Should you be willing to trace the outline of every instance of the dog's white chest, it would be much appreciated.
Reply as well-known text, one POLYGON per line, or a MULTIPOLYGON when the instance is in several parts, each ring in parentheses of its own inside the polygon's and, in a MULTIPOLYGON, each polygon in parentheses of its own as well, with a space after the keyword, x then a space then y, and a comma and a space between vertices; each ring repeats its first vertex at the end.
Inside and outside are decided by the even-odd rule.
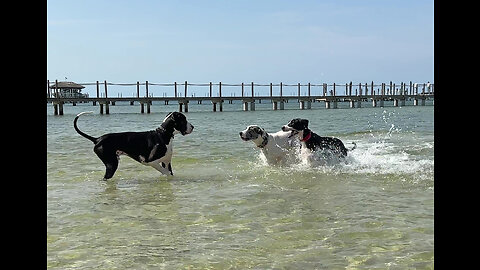
POLYGON ((166 145, 167 149, 167 150, 164 156, 156 160, 152 161, 153 162, 158 163, 162 162, 166 164, 170 163, 173 155, 173 144, 171 139, 168 145, 166 145))
POLYGON ((170 162, 172 158, 173 154, 173 143, 171 139, 170 142, 166 147, 167 147, 167 150, 164 157, 163 157, 166 161, 170 162))
POLYGON ((282 133, 284 132, 278 132, 276 133, 270 134, 268 143, 262 148, 262 152, 266 159, 268 164, 277 164, 284 163, 291 147, 289 138, 282 133))

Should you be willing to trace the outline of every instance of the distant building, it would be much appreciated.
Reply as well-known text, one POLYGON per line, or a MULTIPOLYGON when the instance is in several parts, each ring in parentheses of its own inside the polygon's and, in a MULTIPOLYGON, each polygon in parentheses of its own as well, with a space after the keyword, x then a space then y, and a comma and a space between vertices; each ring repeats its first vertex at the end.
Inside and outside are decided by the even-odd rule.
MULTIPOLYGON (((81 89, 85 88, 85 87, 79 84, 73 82, 69 82, 63 81, 62 82, 58 82, 58 93, 59 97, 64 98, 81 98, 88 97, 88 94, 85 94, 81 93, 81 89)), ((54 83, 50 85, 50 90, 52 94, 52 97, 56 97, 55 94, 57 91, 55 90, 56 86, 56 84, 54 83)))

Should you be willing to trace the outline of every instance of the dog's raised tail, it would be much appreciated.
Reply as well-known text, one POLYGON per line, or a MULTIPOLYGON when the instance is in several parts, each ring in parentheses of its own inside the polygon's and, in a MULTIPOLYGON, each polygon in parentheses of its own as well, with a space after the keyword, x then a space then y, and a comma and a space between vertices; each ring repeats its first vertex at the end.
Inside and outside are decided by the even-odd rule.
POLYGON ((348 149, 348 151, 352 151, 352 150, 356 149, 357 146, 355 142, 352 142, 352 143, 354 146, 350 149, 348 149))
POLYGON ((78 129, 77 125, 77 121, 80 116, 84 114, 94 113, 92 112, 94 111, 89 111, 87 112, 82 112, 78 114, 77 115, 74 120, 74 127, 77 132, 78 133, 82 136, 88 139, 94 143, 96 142, 97 138, 95 138, 85 133, 78 129))

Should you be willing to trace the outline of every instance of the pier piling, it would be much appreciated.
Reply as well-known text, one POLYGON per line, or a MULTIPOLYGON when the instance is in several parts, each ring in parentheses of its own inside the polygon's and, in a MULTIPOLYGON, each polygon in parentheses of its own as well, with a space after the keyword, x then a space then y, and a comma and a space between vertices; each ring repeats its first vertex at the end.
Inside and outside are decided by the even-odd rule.
POLYGON ((273 111, 285 109, 285 103, 296 100, 299 104, 297 108, 303 110, 312 108, 312 102, 323 101, 326 109, 337 108, 338 102, 349 102, 349 108, 361 108, 364 101, 371 101, 371 107, 384 107, 384 101, 392 101, 394 107, 405 106, 407 100, 412 100, 414 106, 425 106, 426 100, 434 98, 434 83, 406 83, 402 82, 398 83, 391 81, 387 83, 356 83, 357 88, 353 89, 353 81, 343 84, 331 84, 323 83, 319 84, 305 83, 285 84, 281 82, 277 84, 270 83, 266 84, 244 83, 234 84, 217 83, 193 84, 186 81, 182 83, 159 84, 147 81, 143 83, 137 82, 130 84, 120 84, 97 81, 87 84, 96 87, 96 97, 80 96, 73 95, 73 91, 58 89, 59 82, 55 79, 55 84, 50 85, 48 79, 47 84, 47 102, 53 104, 53 115, 64 115, 64 104, 70 103, 74 106, 78 106, 78 103, 92 102, 95 107, 98 102, 100 114, 109 114, 109 105, 115 106, 117 101, 128 102, 131 106, 137 101, 140 105, 140 113, 145 113, 145 103, 147 107, 146 113, 150 114, 153 100, 168 105, 170 101, 178 102, 178 110, 182 112, 189 112, 189 101, 199 104, 206 100, 212 102, 212 112, 223 111, 224 98, 222 93, 223 87, 235 87, 242 92, 235 97, 235 89, 230 96, 225 98, 229 104, 235 104, 235 101, 240 101, 243 111, 253 111, 257 109, 256 103, 261 103, 267 100, 271 102, 273 111), (130 86, 138 91, 131 91, 131 97, 125 97, 121 92, 115 97, 108 97, 108 85, 130 86), (157 85, 164 86, 171 86, 175 96, 168 96, 166 91, 154 98, 154 92, 158 90, 157 85), (201 96, 190 89, 190 98, 188 90, 191 85, 205 87, 207 95, 201 96), (140 87, 145 84, 145 96, 140 97, 140 87), (339 86, 345 86, 345 92, 336 93, 339 86), (214 96, 213 89, 214 84, 218 86, 218 94, 214 96), (255 92, 264 89, 260 87, 265 87, 266 96, 255 92), (177 85, 183 85, 183 91, 179 93, 177 85), (100 83, 104 84, 104 92, 100 91, 100 83), (285 85, 289 94, 285 95, 283 91, 285 85), (275 87, 279 87, 279 93, 274 93, 275 87), (244 88, 250 84, 250 91, 244 88), (303 94, 301 86, 305 88, 303 94), (293 92, 290 87, 294 88, 293 92))
POLYGON ((248 102, 246 101, 241 102, 243 103, 243 111, 248 111, 248 102))

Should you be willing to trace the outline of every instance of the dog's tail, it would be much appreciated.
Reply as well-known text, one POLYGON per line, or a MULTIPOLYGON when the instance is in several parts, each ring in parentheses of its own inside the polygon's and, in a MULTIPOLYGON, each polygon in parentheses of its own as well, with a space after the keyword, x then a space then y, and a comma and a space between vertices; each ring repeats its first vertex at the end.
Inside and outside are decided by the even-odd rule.
POLYGON ((352 142, 352 143, 354 146, 350 149, 348 149, 348 151, 352 151, 352 150, 356 149, 357 146, 355 142, 352 142))
POLYGON ((94 113, 91 111, 87 112, 82 112, 78 114, 77 115, 74 120, 74 127, 77 132, 78 133, 82 136, 88 139, 94 143, 96 143, 97 138, 95 138, 91 136, 86 134, 78 129, 77 125, 77 121, 80 116, 84 114, 90 113, 94 113))

